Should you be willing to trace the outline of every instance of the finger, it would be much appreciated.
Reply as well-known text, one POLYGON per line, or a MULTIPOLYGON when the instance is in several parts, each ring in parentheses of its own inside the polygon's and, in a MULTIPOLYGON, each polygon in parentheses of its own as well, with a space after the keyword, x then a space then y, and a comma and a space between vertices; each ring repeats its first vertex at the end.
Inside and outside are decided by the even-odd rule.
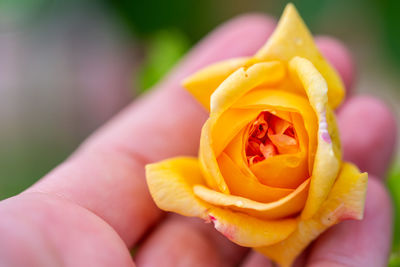
POLYGON ((338 117, 338 122, 343 150, 344 160, 355 163, 360 169, 381 178, 385 178, 385 173, 391 161, 395 146, 396 140, 396 122, 394 116, 388 107, 381 101, 375 98, 366 96, 358 96, 349 99, 343 106, 339 112, 338 117))
POLYGON ((89 211, 61 198, 39 193, 28 193, 5 200, 0 203, 0 212, 1 216, 0 225, 0 266, 134 266, 129 250, 115 231, 101 219, 89 211))
POLYGON ((236 245, 221 235, 216 233, 216 231, 211 224, 207 224, 197 219, 193 219, 183 218, 179 216, 172 216, 153 232, 140 248, 135 259, 138 266, 163 266, 167 267, 182 266, 236 266, 245 254, 248 249, 236 245))
POLYGON ((196 47, 166 81, 159 85, 158 89, 145 96, 126 109, 113 120, 93 135, 72 157, 29 190, 51 193, 73 201, 95 213, 114 228, 128 245, 133 245, 153 223, 159 219, 160 213, 151 200, 144 180, 144 164, 177 155, 197 154, 200 129, 206 117, 205 111, 179 86, 181 78, 201 67, 214 61, 232 57, 251 55, 264 43, 274 24, 273 20, 260 16, 250 15, 241 17, 225 24, 214 32, 196 47))
POLYGON ((347 95, 351 95, 352 91, 353 84, 355 77, 355 65, 353 60, 351 54, 345 45, 339 41, 331 37, 325 36, 317 36, 315 39, 318 47, 320 51, 334 67, 337 71, 341 77, 344 83, 347 93, 347 95))
MULTIPOLYGON (((275 264, 263 255, 255 251, 251 251, 241 265, 241 267, 273 267, 277 265, 275 264)), ((298 256, 298 257, 293 264, 292 267, 302 267, 306 266, 305 264, 308 250, 305 250, 302 254, 298 256)))
POLYGON ((244 267, 273 267, 273 263, 267 258, 263 255, 255 251, 251 251, 243 262, 241 266, 244 267))
POLYGON ((307 265, 312 267, 321 266, 387 266, 387 262, 389 255, 392 234, 391 230, 392 226, 391 201, 386 190, 382 184, 375 176, 369 179, 365 210, 364 219, 360 221, 349 221, 343 222, 332 228, 322 235, 314 244, 307 265))

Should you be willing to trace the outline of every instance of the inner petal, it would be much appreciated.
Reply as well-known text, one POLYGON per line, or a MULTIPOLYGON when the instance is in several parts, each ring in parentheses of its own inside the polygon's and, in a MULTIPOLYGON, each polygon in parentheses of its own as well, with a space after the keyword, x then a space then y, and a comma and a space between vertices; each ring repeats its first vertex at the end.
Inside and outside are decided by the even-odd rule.
POLYGON ((282 154, 291 154, 299 152, 299 144, 297 134, 292 122, 283 119, 275 115, 268 111, 263 111, 258 116, 250 125, 249 136, 246 145, 246 156, 249 167, 268 158, 282 154))
MULTIPOLYGON (((281 154, 269 157, 252 165, 247 162, 246 148, 249 138, 249 134, 251 126, 262 110, 257 113, 247 124, 232 140, 227 147, 223 150, 232 160, 237 167, 245 176, 252 177, 258 180, 261 184, 273 187, 295 189, 310 176, 308 166, 308 135, 301 115, 295 112, 289 112, 271 109, 268 109, 271 113, 287 122, 292 122, 299 145, 299 152, 291 154, 281 154)), ((243 180, 240 186, 242 188, 243 180)), ((263 146, 260 147, 262 151, 263 146)))

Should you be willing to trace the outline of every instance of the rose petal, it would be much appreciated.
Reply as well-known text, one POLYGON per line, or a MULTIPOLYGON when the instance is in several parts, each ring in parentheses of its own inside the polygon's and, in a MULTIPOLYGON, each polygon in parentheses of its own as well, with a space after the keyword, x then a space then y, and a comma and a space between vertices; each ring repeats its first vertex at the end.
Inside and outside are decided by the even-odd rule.
POLYGON ((309 177, 306 153, 302 152, 294 154, 283 154, 268 158, 258 163, 251 166, 250 168, 252 172, 258 179, 262 183, 266 185, 277 187, 288 188, 296 188, 304 181, 309 178, 309 177))
POLYGON ((338 222, 349 219, 362 219, 367 185, 367 173, 360 173, 355 165, 348 163, 344 163, 340 173, 328 197, 319 210, 312 218, 305 220, 301 220, 296 230, 285 240, 279 243, 265 247, 256 248, 256 250, 278 263, 282 267, 289 267, 295 259, 307 245, 324 231, 338 222))
POLYGON ((271 141, 277 148, 280 154, 290 154, 295 153, 299 150, 297 141, 295 138, 280 134, 273 134, 272 131, 268 131, 268 136, 271 141))
POLYGON ((283 240, 296 230, 296 219, 268 220, 263 220, 244 214, 220 208, 213 208, 209 210, 209 215, 216 229, 233 242, 239 245, 249 247, 254 247, 267 246, 283 240))
POLYGON ((203 126, 201 134, 199 152, 199 160, 202 172, 207 182, 208 186, 214 189, 224 193, 229 194, 230 192, 228 187, 218 165, 217 159, 212 146, 212 133, 210 128, 213 123, 215 124, 215 119, 209 118, 203 126))
POLYGON ((255 176, 260 183, 269 186, 273 187, 294 189, 296 188, 309 177, 307 158, 307 154, 304 150, 296 154, 276 155, 274 157, 270 157, 249 167, 246 161, 246 156, 243 149, 245 141, 244 139, 247 138, 245 128, 237 135, 225 149, 224 151, 240 170, 244 175, 251 176, 255 176))
POLYGON ((188 90, 196 99, 199 102, 208 110, 210 109, 210 99, 211 95, 220 84, 231 74, 239 68, 243 66, 250 58, 244 57, 242 58, 236 58, 230 59, 213 64, 204 68, 187 78, 183 82, 182 86, 188 90))
POLYGON ((217 157, 235 136, 253 120, 258 116, 259 112, 258 110, 254 110, 246 109, 248 110, 238 109, 228 109, 216 120, 211 130, 212 131, 213 149, 216 156, 217 157))
POLYGON ((196 196, 210 204, 227 208, 248 214, 248 215, 263 219, 281 219, 295 214, 301 211, 304 206, 307 197, 309 181, 309 178, 294 191, 288 195, 276 201, 268 203, 263 203, 232 195, 227 195, 210 189, 202 185, 195 185, 193 189, 196 196))
POLYGON ((274 187, 268 186, 260 183, 257 178, 253 175, 246 175, 242 173, 236 164, 224 152, 218 157, 218 162, 221 172, 232 195, 244 197, 253 200, 266 203, 278 200, 286 196, 294 191, 294 189, 290 189, 274 187))
POLYGON ((178 213, 185 216, 192 216, 204 218, 206 217, 206 211, 210 206, 194 196, 193 185, 198 184, 206 184, 200 170, 198 161, 196 158, 184 157, 176 157, 156 163, 146 165, 146 178, 149 190, 152 197, 159 208, 164 210, 178 213))
POLYGON ((296 133, 296 135, 299 141, 300 145, 300 151, 302 151, 307 152, 308 158, 308 168, 309 174, 311 174, 313 169, 314 158, 316 150, 316 147, 317 143, 315 139, 310 142, 309 138, 313 136, 309 137, 306 129, 304 121, 300 114, 296 113, 291 113, 291 117, 296 133))
MULTIPOLYGON (((254 176, 247 163, 247 158, 245 149, 247 134, 248 129, 244 128, 232 139, 232 140, 224 150, 223 152, 228 156, 242 173, 248 176, 254 176)), ((258 143, 254 146, 259 146, 259 144, 258 143)), ((255 143, 260 141, 256 140, 255 143)), ((259 159, 262 159, 261 155, 259 159)))
POLYGON ((272 130, 273 128, 274 133, 277 134, 281 135, 291 126, 291 122, 289 122, 289 120, 280 119, 279 117, 273 117, 270 123, 271 124, 270 126, 272 130))
POLYGON ((221 84, 214 92, 211 96, 210 107, 210 117, 219 115, 250 90, 260 85, 272 85, 277 83, 285 77, 286 71, 282 63, 278 61, 266 62, 256 63, 246 68, 242 67, 233 73, 225 80, 221 84))
POLYGON ((267 159, 269 158, 277 155, 277 151, 275 147, 270 140, 265 143, 265 145, 261 143, 260 146, 260 150, 263 155, 265 159, 267 159))
POLYGON ((302 84, 308 96, 310 103, 318 118, 318 145, 315 157, 313 170, 308 199, 302 214, 304 219, 310 218, 319 208, 328 195, 339 171, 341 158, 339 147, 338 138, 334 138, 335 144, 325 138, 332 132, 337 135, 337 129, 333 114, 329 116, 330 121, 328 123, 327 112, 331 112, 327 103, 327 84, 322 76, 309 60, 302 58, 296 57, 290 61, 290 70, 294 77, 297 76, 302 84))
POLYGON ((344 98, 345 92, 343 83, 340 77, 336 71, 324 58, 318 50, 311 34, 302 20, 293 4, 288 4, 285 9, 276 29, 266 44, 259 50, 255 56, 259 61, 268 60, 279 60, 288 62, 295 56, 303 57, 311 61, 327 82, 329 90, 328 94, 329 98, 329 103, 332 108, 337 108, 344 98))

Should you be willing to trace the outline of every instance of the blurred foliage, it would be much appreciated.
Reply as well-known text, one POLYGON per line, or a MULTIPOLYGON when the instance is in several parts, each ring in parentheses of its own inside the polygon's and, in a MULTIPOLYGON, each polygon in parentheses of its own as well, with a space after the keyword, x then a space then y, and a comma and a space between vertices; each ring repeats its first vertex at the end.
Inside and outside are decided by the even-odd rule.
POLYGON ((212 0, 195 1, 185 0, 177 0, 171 1, 157 0, 143 1, 121 0, 117 1, 111 0, 103 0, 115 11, 118 17, 135 35, 142 36, 150 35, 161 30, 173 28, 178 28, 188 36, 190 40, 195 41, 199 39, 210 29, 216 24, 216 20, 209 16, 209 10, 211 10, 212 0))
POLYGON ((397 164, 393 166, 388 175, 387 185, 391 194, 395 213, 394 214, 394 224, 393 245, 393 252, 391 256, 390 263, 389 267, 396 267, 400 266, 400 165, 397 164))
POLYGON ((144 1, 126 0, 115 1, 111 0, 100 0, 114 12, 116 18, 135 36, 147 47, 143 66, 139 75, 139 87, 142 91, 154 84, 166 74, 169 67, 175 64, 186 49, 195 43, 219 24, 228 19, 240 14, 248 12, 257 12, 269 14, 278 17, 287 3, 293 2, 310 28, 316 31, 321 30, 321 21, 331 21, 332 27, 348 35, 352 35, 358 27, 363 35, 371 33, 371 38, 381 35, 377 42, 382 49, 376 53, 386 55, 390 62, 397 63, 400 67, 400 17, 398 13, 400 9, 400 1, 392 0, 356 0, 352 1, 342 0, 293 0, 271 1, 251 0, 244 2, 235 0, 229 1, 222 0, 218 1, 206 0, 202 1, 188 0, 175 0, 171 1, 155 0, 144 1), (171 29, 175 29, 168 37, 166 32, 171 29), (160 41, 167 44, 160 44, 160 41))
POLYGON ((388 266, 389 267, 399 267, 400 265, 400 256, 396 255, 398 254, 393 254, 390 258, 390 260, 388 266))
POLYGON ((374 0, 377 7, 377 10, 381 16, 382 20, 382 37, 384 41, 384 50, 386 55, 391 61, 396 63, 399 68, 400 66, 400 5, 400 1, 396 0, 374 0))
POLYGON ((145 57, 137 74, 135 82, 141 92, 150 88, 158 82, 183 55, 190 47, 218 23, 208 15, 206 20, 204 15, 208 13, 212 0, 196 1, 185 0, 165 1, 161 0, 143 1, 119 0, 121 1, 105 0, 103 1, 115 12, 117 17, 133 35, 142 39, 142 45, 145 51, 145 57))
POLYGON ((148 55, 145 59, 139 71, 137 80, 138 86, 142 92, 150 88, 158 82, 172 67, 182 56, 187 51, 190 46, 189 41, 182 33, 176 30, 175 31, 169 30, 164 30, 156 33, 148 40, 146 48, 146 54, 148 55))
POLYGON ((11 27, 24 27, 28 25, 33 22, 38 20, 45 9, 49 8, 53 0, 17 0, 19 1, 11 0, 0 0, 0 31, 4 31, 11 27))
POLYGON ((313 29, 318 28, 320 24, 321 18, 332 21, 331 25, 352 31, 357 27, 368 27, 358 30, 365 34, 378 35, 382 51, 380 53, 387 56, 390 61, 400 66, 400 11, 400 1, 394 0, 356 0, 352 1, 342 0, 301 0, 263 1, 259 0, 239 1, 228 1, 224 0, 218 1, 206 0, 202 1, 188 0, 175 0, 171 1, 155 0, 144 1, 126 0, 115 1, 111 0, 101 0, 114 11, 120 21, 136 36, 147 36, 164 29, 178 29, 187 37, 192 45, 220 23, 236 15, 247 12, 257 12, 266 13, 278 17, 287 3, 292 2, 296 5, 307 24, 313 29), (371 25, 363 25, 364 21, 371 25), (348 28, 343 24, 348 23, 348 28))

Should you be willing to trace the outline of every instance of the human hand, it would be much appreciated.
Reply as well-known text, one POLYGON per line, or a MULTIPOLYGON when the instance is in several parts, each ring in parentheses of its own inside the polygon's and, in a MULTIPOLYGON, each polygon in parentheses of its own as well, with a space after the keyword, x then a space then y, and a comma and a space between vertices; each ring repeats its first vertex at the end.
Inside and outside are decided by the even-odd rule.
MULTIPOLYGON (((198 69, 213 62, 232 57, 252 55, 263 43, 275 26, 273 20, 255 14, 236 19, 222 26, 201 42, 157 88, 128 107, 86 141, 71 157, 36 184, 19 195, 0 203, 0 265, 15 266, 130 266, 134 264, 128 248, 138 247, 134 259, 138 266, 234 266, 241 265, 247 267, 268 266, 269 262, 262 256, 232 243, 213 229, 212 224, 205 224, 201 221, 163 213, 152 202, 145 183, 144 164, 179 155, 196 155, 201 127, 207 116, 205 112, 179 85, 181 80, 198 69)), ((392 155, 396 134, 395 122, 391 113, 382 102, 370 97, 355 97, 350 96, 339 111, 338 120, 344 151, 344 159, 356 163, 362 171, 367 171, 370 175, 364 220, 343 222, 329 230, 318 239, 298 261, 297 265, 318 266, 384 266, 387 260, 391 241, 391 204, 381 181, 392 155)), ((332 38, 315 38, 321 51, 340 73, 347 87, 350 88, 354 77, 354 68, 346 49, 332 38)))

